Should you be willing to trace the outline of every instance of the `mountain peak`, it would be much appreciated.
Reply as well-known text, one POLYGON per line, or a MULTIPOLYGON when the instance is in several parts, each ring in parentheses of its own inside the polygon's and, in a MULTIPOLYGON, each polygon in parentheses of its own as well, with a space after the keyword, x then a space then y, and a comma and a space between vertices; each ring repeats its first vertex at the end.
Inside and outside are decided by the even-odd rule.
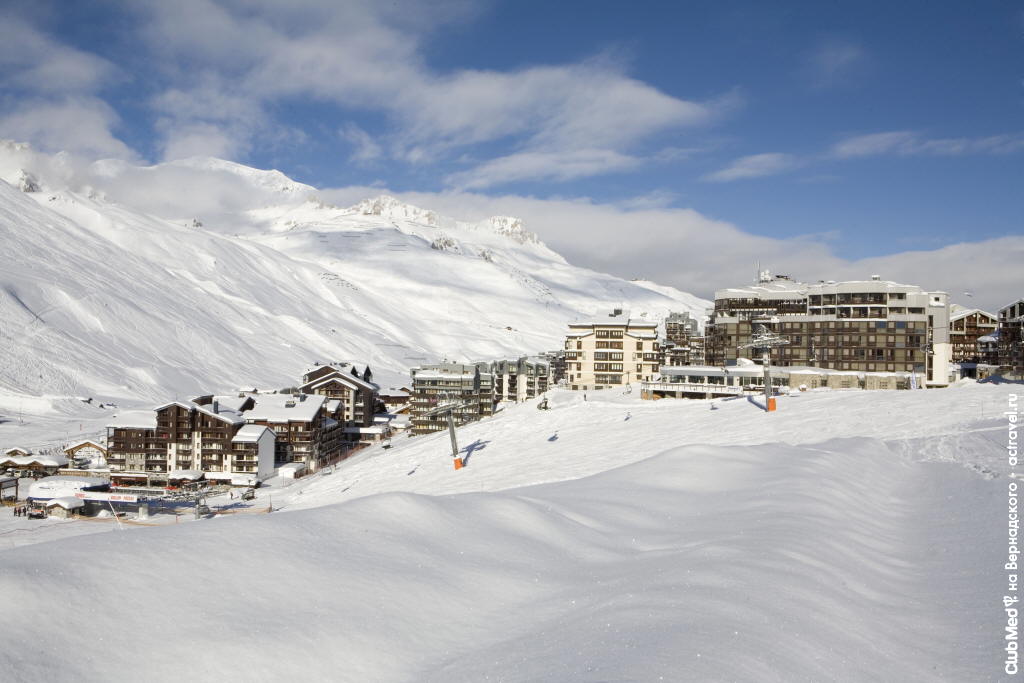
POLYGON ((364 215, 373 215, 391 219, 406 220, 425 224, 434 227, 440 227, 440 218, 436 212, 405 203, 390 195, 380 195, 375 198, 364 199, 350 209, 355 212, 364 215))

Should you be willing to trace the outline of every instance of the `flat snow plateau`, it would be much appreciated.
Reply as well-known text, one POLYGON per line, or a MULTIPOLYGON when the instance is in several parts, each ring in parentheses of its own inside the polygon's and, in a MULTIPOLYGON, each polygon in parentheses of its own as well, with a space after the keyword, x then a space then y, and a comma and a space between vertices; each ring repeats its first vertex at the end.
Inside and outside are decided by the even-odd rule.
POLYGON ((325 476, 316 476, 274 493, 274 514, 229 516, 185 524, 94 533, 0 552, 0 595, 5 596, 0 624, 0 668, 6 680, 146 680, 543 681, 930 681, 993 681, 1001 677, 1007 477, 1005 415, 1008 395, 1022 387, 969 384, 930 392, 816 392, 779 399, 779 412, 768 415, 749 401, 642 401, 634 394, 552 392, 549 412, 524 403, 458 431, 468 467, 453 472, 445 434, 395 441, 393 449, 369 448, 325 476))

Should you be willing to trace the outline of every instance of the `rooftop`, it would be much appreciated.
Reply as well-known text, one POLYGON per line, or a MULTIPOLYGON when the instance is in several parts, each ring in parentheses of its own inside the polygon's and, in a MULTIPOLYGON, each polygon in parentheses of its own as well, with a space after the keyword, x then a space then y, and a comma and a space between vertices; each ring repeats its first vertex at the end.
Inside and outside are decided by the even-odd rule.
POLYGON ((849 293, 860 292, 885 292, 892 291, 910 293, 929 293, 919 286, 878 279, 843 281, 820 281, 816 283, 805 283, 776 275, 776 279, 762 281, 757 284, 719 290, 715 291, 715 299, 760 297, 773 298, 802 298, 811 294, 849 293))
POLYGON ((255 401, 255 406, 244 414, 245 419, 249 421, 286 422, 309 422, 315 419, 318 412, 327 400, 325 396, 306 394, 261 394, 254 397, 255 401))

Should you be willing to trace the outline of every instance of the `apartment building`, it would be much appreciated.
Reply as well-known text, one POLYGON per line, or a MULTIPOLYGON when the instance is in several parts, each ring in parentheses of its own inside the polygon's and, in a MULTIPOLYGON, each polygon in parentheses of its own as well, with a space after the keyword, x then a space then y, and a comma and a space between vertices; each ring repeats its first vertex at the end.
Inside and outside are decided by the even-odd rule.
POLYGON ((257 394, 253 396, 254 405, 245 412, 244 419, 247 423, 269 427, 276 434, 275 465, 298 462, 305 464, 309 471, 314 471, 342 456, 344 448, 344 407, 340 400, 321 395, 297 392, 291 393, 257 394))
POLYGON ((757 285, 716 291, 713 314, 706 333, 706 364, 716 366, 735 365, 737 358, 760 355, 742 346, 750 342, 756 324, 764 322, 771 331, 788 339, 789 344, 773 351, 772 364, 780 366, 810 366, 830 369, 869 372, 911 372, 922 377, 926 386, 947 386, 950 375, 949 301, 947 293, 926 291, 917 286, 884 281, 877 276, 865 281, 801 283, 784 276, 772 276, 764 270, 757 285))
POLYGON ((544 358, 523 356, 517 359, 505 360, 498 360, 491 363, 490 372, 493 378, 496 402, 505 401, 518 402, 531 399, 547 391, 550 383, 550 366, 544 358))
POLYGON ((998 313, 998 351, 999 365, 1005 370, 1018 377, 1024 377, 1024 297, 1000 309, 998 313))
POLYGON ((552 386, 559 384, 567 375, 567 368, 566 353, 565 349, 560 349, 541 353, 537 356, 548 363, 549 369, 549 385, 552 386))
POLYGON ((341 420, 345 428, 372 427, 375 413, 384 411, 379 394, 379 386, 352 374, 349 364, 328 364, 316 366, 303 376, 302 383, 298 388, 300 392, 324 396, 341 401, 341 420))
POLYGON ((699 325, 697 319, 691 317, 689 312, 670 312, 664 321, 665 331, 665 338, 677 346, 688 346, 688 340, 692 337, 699 336, 699 325))
POLYGON ((108 447, 107 462, 112 472, 122 476, 135 474, 152 484, 166 484, 174 472, 203 472, 207 480, 221 480, 250 485, 272 476, 275 466, 291 462, 301 462, 311 471, 341 456, 347 446, 343 441, 341 401, 320 395, 243 392, 235 396, 205 395, 186 401, 175 401, 157 407, 152 411, 136 411, 118 416, 108 426, 108 447))
POLYGON ((950 338, 952 362, 957 363, 979 363, 983 362, 978 342, 979 338, 991 335, 998 327, 998 319, 996 315, 977 309, 964 309, 953 312, 950 317, 950 338))
POLYGON ((591 390, 620 387, 633 381, 649 380, 657 373, 660 360, 660 346, 657 333, 658 323, 644 320, 629 318, 628 314, 617 313, 607 317, 581 322, 570 323, 565 343, 567 384, 574 390, 591 390))
POLYGON ((112 474, 135 473, 152 485, 165 485, 171 473, 179 471, 202 471, 208 479, 250 485, 273 475, 276 434, 267 428, 247 425, 241 411, 253 405, 250 397, 221 397, 207 396, 188 402, 173 402, 159 406, 151 412, 136 411, 119 416, 107 426, 108 462, 112 474))
POLYGON ((424 415, 429 411, 440 406, 454 404, 460 406, 452 412, 457 426, 492 415, 495 403, 493 375, 489 372, 489 363, 466 364, 443 362, 411 369, 412 395, 410 407, 413 434, 417 435, 440 431, 447 428, 447 418, 445 414, 424 415))
POLYGON ((676 366, 689 365, 701 365, 705 363, 704 336, 695 336, 686 339, 679 343, 664 338, 660 344, 661 359, 659 364, 676 366))

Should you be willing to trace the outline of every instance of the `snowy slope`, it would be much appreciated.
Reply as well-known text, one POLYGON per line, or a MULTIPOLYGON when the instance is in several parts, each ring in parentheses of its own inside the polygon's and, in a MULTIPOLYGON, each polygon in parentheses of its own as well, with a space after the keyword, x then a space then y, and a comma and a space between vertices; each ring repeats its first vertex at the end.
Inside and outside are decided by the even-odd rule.
POLYGON ((453 472, 441 438, 426 437, 368 453, 307 485, 275 514, 234 516, 157 528, 106 532, 0 552, 0 594, 17 595, 0 624, 0 664, 24 680, 68 678, 99 682, 138 671, 138 652, 146 652, 146 676, 152 679, 394 681, 590 681, 997 680, 1001 669, 1000 607, 1007 479, 1003 456, 1007 386, 975 385, 927 392, 826 392, 781 398, 778 412, 769 416, 747 401, 724 401, 712 412, 706 402, 639 402, 634 395, 605 394, 585 403, 560 393, 547 413, 526 403, 459 432, 464 446, 476 442, 467 469, 453 472), (94 638, 51 626, 87 614, 94 638), (154 606, 149 628, 136 628, 140 603, 154 606), (487 492, 432 496, 403 492, 421 489, 487 492), (528 480, 551 483, 509 490, 528 480))
POLYGON ((22 146, 0 143, 0 177, 14 185, 0 182, 0 342, 8 352, 0 364, 0 411, 31 397, 92 396, 127 402, 244 386, 287 386, 315 359, 352 359, 392 378, 405 377, 410 366, 444 357, 473 360, 559 348, 567 322, 621 305, 656 319, 672 309, 700 313, 708 303, 674 289, 653 289, 569 265, 514 218, 498 217, 471 225, 382 196, 350 207, 332 207, 317 199, 315 189, 276 173, 214 159, 192 159, 143 169, 114 161, 73 168, 65 158, 41 156, 22 146))

